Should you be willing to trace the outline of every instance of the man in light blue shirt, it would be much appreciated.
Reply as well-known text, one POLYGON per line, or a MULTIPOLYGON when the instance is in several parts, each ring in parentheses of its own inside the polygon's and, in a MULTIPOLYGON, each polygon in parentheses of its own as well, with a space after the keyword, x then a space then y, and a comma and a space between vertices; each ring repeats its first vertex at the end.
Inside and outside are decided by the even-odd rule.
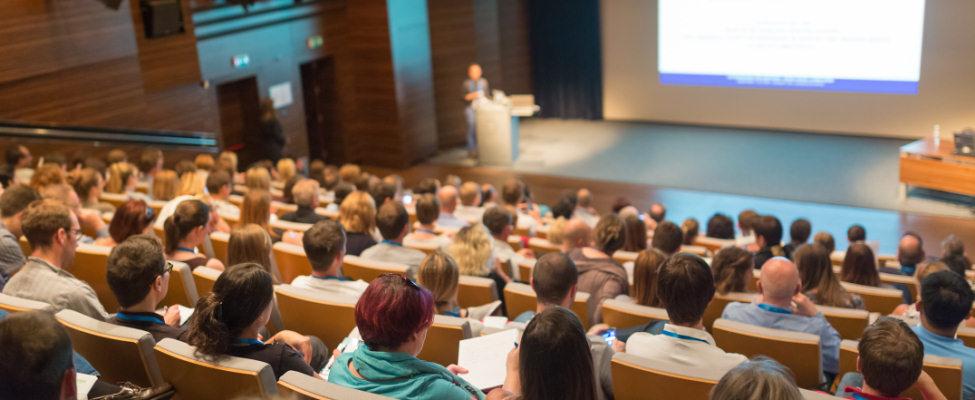
POLYGON ((969 315, 975 295, 964 278, 951 271, 942 271, 927 276, 922 280, 920 298, 918 302, 921 324, 913 328, 924 346, 924 354, 960 359, 962 363, 963 385, 963 399, 975 399, 975 349, 965 346, 961 340, 956 337, 957 328, 969 315))
POLYGON ((758 285, 759 296, 754 304, 730 303, 726 307, 721 318, 769 328, 814 334, 819 336, 823 371, 830 380, 838 371, 838 361, 841 338, 837 332, 817 309, 814 303, 802 294, 800 277, 795 264, 783 257, 775 257, 764 263, 761 269, 761 275, 758 285))

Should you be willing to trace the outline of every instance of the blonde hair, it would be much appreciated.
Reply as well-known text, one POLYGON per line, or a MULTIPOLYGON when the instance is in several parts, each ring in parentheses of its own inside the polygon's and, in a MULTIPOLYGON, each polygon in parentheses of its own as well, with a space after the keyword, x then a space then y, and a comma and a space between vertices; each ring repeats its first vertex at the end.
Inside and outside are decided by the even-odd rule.
POLYGON ((195 158, 194 163, 197 169, 208 171, 212 170, 215 164, 215 161, 212 155, 208 154, 198 154, 195 158))
POLYGON ((124 193, 129 179, 137 174, 138 172, 134 165, 124 162, 118 162, 110 166, 108 170, 108 177, 104 191, 111 193, 124 193))
POLYGON ((293 203, 299 206, 310 207, 315 205, 318 193, 320 187, 318 181, 311 179, 300 179, 292 188, 292 195, 293 203))
POLYGON ((261 190, 270 190, 271 184, 271 179, 269 171, 262 167, 251 167, 246 171, 245 178, 245 186, 250 190, 260 189, 261 190))
POLYGON ((297 174, 297 168, 294 160, 290 158, 283 158, 278 161, 276 165, 276 169, 278 174, 278 179, 283 182, 286 182, 292 178, 297 174))
POLYGON ((269 226, 270 218, 270 212, 271 196, 269 192, 264 190, 251 190, 243 196, 243 198, 238 226, 244 226, 248 224, 255 224, 260 226, 267 230, 269 226))
POLYGON ((343 164, 339 169, 338 173, 341 180, 350 183, 354 183, 360 178, 361 174, 361 169, 358 165, 354 164, 343 164))
POLYGON ((174 170, 166 169, 156 173, 153 179, 153 185, 151 189, 152 193, 151 193, 153 200, 169 201, 176 197, 178 192, 178 180, 176 172, 174 170))
POLYGON ((347 196, 342 202, 339 209, 339 221, 343 227, 347 232, 360 233, 370 233, 375 226, 376 207, 373 199, 368 193, 361 191, 354 191, 347 196))
POLYGON ((563 217, 559 217, 549 224, 547 235, 547 239, 551 244, 556 245, 560 245, 564 243, 564 231, 567 220, 563 217))
POLYGON ((457 307, 457 296, 459 284, 459 269, 454 259, 442 251, 439 250, 430 254, 420 263, 417 274, 417 282, 430 291, 433 296, 437 312, 442 313, 446 311, 451 311, 457 307))
POLYGON ((230 170, 229 172, 232 174, 237 172, 238 164, 238 158, 236 153, 229 151, 222 151, 219 155, 217 160, 220 166, 230 170))
POLYGON ((228 265, 236 265, 249 262, 261 265, 272 277, 275 284, 280 283, 279 279, 272 266, 270 256, 272 244, 272 240, 265 228, 257 224, 245 224, 233 229, 230 234, 227 251, 227 257, 228 265))
POLYGON ((179 178, 179 184, 178 195, 184 195, 199 196, 205 194, 205 179, 204 177, 205 171, 190 171, 182 174, 179 178))
POLYGON ((493 242, 486 229, 480 224, 476 225, 471 225, 461 229, 455 236, 453 241, 448 247, 447 251, 456 261, 461 274, 465 275, 480 276, 487 276, 492 268, 488 265, 493 261, 492 255, 493 251, 493 242))

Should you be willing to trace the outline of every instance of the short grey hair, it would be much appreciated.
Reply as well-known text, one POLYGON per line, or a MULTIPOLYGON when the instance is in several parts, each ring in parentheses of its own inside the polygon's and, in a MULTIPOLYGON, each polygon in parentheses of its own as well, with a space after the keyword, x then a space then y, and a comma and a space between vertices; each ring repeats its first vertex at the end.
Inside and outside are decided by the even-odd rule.
POLYGON ((789 369, 776 361, 766 357, 759 356, 747 361, 728 371, 711 391, 710 400, 757 400, 768 399, 791 400, 802 400, 803 398, 789 369))
POLYGON ((310 179, 302 179, 295 184, 292 189, 292 196, 295 204, 299 206, 308 207, 312 207, 314 204, 317 198, 320 185, 316 180, 310 179))

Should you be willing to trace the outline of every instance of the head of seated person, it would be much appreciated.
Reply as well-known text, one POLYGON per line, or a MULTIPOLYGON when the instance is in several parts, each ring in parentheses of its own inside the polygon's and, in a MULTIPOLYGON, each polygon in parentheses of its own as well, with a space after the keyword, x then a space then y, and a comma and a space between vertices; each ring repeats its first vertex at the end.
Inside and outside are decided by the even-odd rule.
POLYGON ((436 196, 432 194, 423 194, 417 196, 415 203, 415 209, 417 220, 421 226, 428 229, 432 229, 439 216, 440 208, 440 203, 436 196))
POLYGON ((360 298, 355 308, 355 320, 363 341, 372 351, 405 353, 415 357, 422 348, 428 331, 433 322, 434 299, 428 290, 424 289, 402 275, 384 274, 373 281, 360 298))
POLYGON ((799 218, 790 223, 790 242, 794 244, 802 244, 807 242, 811 233, 811 224, 809 220, 803 218, 799 218))
POLYGON ((835 241, 833 236, 828 232, 824 231, 820 231, 815 234, 813 238, 813 242, 822 246, 831 254, 835 251, 835 241))
POLYGON ((866 240, 866 230, 862 225, 858 224, 854 224, 849 227, 847 231, 847 236, 849 243, 861 242, 866 240))
POLYGON ((733 292, 744 292, 748 291, 748 283, 752 278, 752 271, 754 267, 753 255, 749 252, 739 247, 725 247, 718 251, 713 258, 711 266, 713 272, 715 283, 717 293, 724 295, 733 292))
POLYGON ((51 185, 66 183, 66 175, 60 166, 56 164, 46 164, 39 166, 31 178, 30 186, 36 189, 51 185))
POLYGON ((803 397, 797 386, 792 372, 785 366, 769 358, 758 356, 753 359, 743 363, 727 372, 711 391, 710 400, 753 400, 766 399, 789 400, 801 400, 803 397))
POLYGON ((558 218, 571 219, 575 210, 577 205, 577 201, 575 193, 566 193, 561 196, 556 203, 551 208, 553 218, 558 218))
POLYGON ((207 175, 206 184, 207 191, 212 198, 222 200, 226 199, 232 193, 232 177, 230 173, 224 170, 219 169, 212 171, 207 175))
POLYGON ((928 275, 922 279, 920 298, 918 302, 918 309, 920 310, 922 327, 931 332, 946 337, 954 337, 960 324, 968 317, 971 312, 973 300, 975 297, 970 286, 963 278, 953 271, 945 270, 928 275))
POLYGON ((290 158, 283 158, 278 161, 276 165, 276 169, 278 180, 282 182, 286 182, 293 177, 297 175, 297 169, 296 164, 294 160, 290 158))
POLYGON ((158 149, 147 149, 141 152, 139 160, 137 162, 138 169, 143 176, 153 176, 161 170, 162 170, 164 163, 164 156, 162 151, 158 149))
POLYGON ((0 321, 0 349, 4 349, 0 361, 0 399, 34 399, 43 400, 76 399, 76 375, 73 363, 71 342, 67 333, 49 312, 34 311, 13 314, 0 321))
POLYGON ((241 208, 239 224, 241 225, 251 223, 267 227, 270 222, 271 208, 271 204, 272 198, 269 191, 258 189, 253 190, 249 190, 243 197, 241 208))
POLYGON ((677 325, 703 329, 702 320, 705 310, 713 297, 715 292, 713 276, 706 262, 700 257, 684 253, 680 253, 669 258, 660 268, 657 274, 657 295, 667 312, 671 323, 677 325))
POLYGON ((522 181, 515 178, 511 178, 506 180, 501 189, 501 198, 504 204, 510 206, 516 206, 521 203, 524 197, 525 185, 522 181))
POLYGON ((271 176, 269 171, 267 168, 260 166, 252 166, 245 172, 245 186, 250 190, 259 189, 270 190, 271 186, 271 176))
POLYGON ((521 399, 596 399, 596 386, 593 371, 593 358, 585 332, 577 316, 564 307, 553 307, 539 313, 528 324, 522 336, 520 345, 516 350, 518 361, 518 378, 521 388, 521 399))
POLYGON ((453 214, 456 209, 458 202, 458 193, 456 187, 448 185, 444 186, 438 191, 437 196, 441 206, 441 212, 445 214, 453 214))
POLYGON ((622 218, 615 214, 606 214, 600 218, 595 228, 593 247, 610 258, 614 253, 622 248, 625 242, 625 229, 622 218))
POLYGON ((870 286, 880 286, 881 283, 875 257, 872 249, 863 242, 853 242, 847 249, 841 268, 841 280, 856 284, 870 286))
POLYGON ((16 237, 22 236, 22 217, 25 211, 31 203, 40 199, 40 195, 32 188, 26 185, 14 185, 4 190, 0 197, 0 221, 2 221, 3 227, 16 237))
POLYGON ((339 211, 339 220, 346 232, 353 233, 370 233, 375 226, 376 207, 373 199, 368 193, 361 191, 355 191, 350 194, 342 201, 339 211))
POLYGON ((793 297, 801 292, 801 285, 799 272, 794 263, 783 257, 775 257, 764 263, 761 269, 761 275, 758 284, 758 290, 762 297, 762 302, 775 306, 791 310, 793 297))
POLYGON ((667 255, 673 255, 679 251, 683 242, 683 233, 680 227, 674 223, 669 221, 664 221, 657 224, 651 242, 651 246, 659 250, 667 255))
POLYGON ((271 264, 272 240, 266 229, 256 224, 248 224, 236 227, 230 232, 227 248, 227 259, 228 265, 236 265, 246 263, 255 263, 262 266, 267 272, 271 274, 275 284, 279 283, 278 278, 274 272, 271 264))
POLYGON ((589 210, 593 207, 593 195, 591 191, 587 188, 581 188, 576 191, 576 204, 578 208, 589 210))
POLYGON ((481 200, 481 188, 476 182, 468 181, 462 184, 459 189, 459 196, 461 204, 468 207, 479 207, 481 200))
POLYGON ((313 270, 313 275, 322 277, 331 276, 339 276, 343 258, 346 251, 346 234, 341 224, 332 220, 324 220, 315 224, 304 233, 302 240, 304 250, 313 270))
POLYGON ((447 248, 447 252, 454 258, 460 268, 461 274, 473 276, 488 276, 493 267, 493 242, 486 229, 480 224, 468 226, 460 229, 454 236, 453 240, 447 248))
POLYGON ((592 229, 586 222, 579 219, 571 219, 566 222, 563 231, 563 237, 562 252, 567 253, 574 249, 579 249, 591 246, 592 244, 592 229))
POLYGON ((437 251, 428 255, 420 264, 417 274, 417 283, 431 292, 438 314, 462 317, 457 298, 459 287, 459 270, 455 261, 446 253, 442 251, 437 251))
POLYGON ((692 218, 688 218, 683 221, 681 225, 681 229, 683 237, 682 242, 686 245, 693 245, 695 240, 699 233, 699 223, 696 219, 692 218))
POLYGON ((400 243, 409 231, 409 216, 404 206, 398 202, 392 201, 387 202, 380 206, 376 216, 376 225, 381 235, 385 241, 400 243))
POLYGON ((497 192, 496 188, 492 185, 488 183, 482 183, 480 190, 481 194, 481 198, 479 206, 484 207, 489 204, 493 205, 497 203, 497 192))
POLYGON ((635 215, 627 215, 622 217, 625 228, 625 241, 622 250, 632 252, 637 252, 647 249, 647 229, 645 224, 635 215))
POLYGON ((730 217, 724 214, 716 213, 708 219, 706 230, 706 236, 712 238, 729 240, 735 238, 734 223, 730 217))
POLYGON ((165 239, 165 251, 168 259, 177 261, 186 262, 196 259, 201 259, 205 261, 193 261, 191 267, 203 265, 223 271, 224 267, 220 261, 215 259, 209 260, 204 256, 196 254, 196 249, 204 243, 207 237, 212 230, 210 222, 211 214, 209 206, 200 200, 193 199, 181 202, 176 208, 171 216, 164 222, 165 239))
MULTIPOLYGON (((783 234, 783 230, 782 225, 779 219, 771 215, 765 215, 754 218, 752 222, 752 227, 755 234, 756 244, 763 249, 771 249, 780 246, 783 234)), ((772 255, 779 256, 785 254, 777 254, 774 250, 772 255)))
POLYGON ((901 238, 898 243, 897 257, 898 263, 902 266, 916 266, 925 260, 925 253, 923 249, 923 241, 917 233, 911 232, 906 232, 901 238))
POLYGON ((361 167, 355 164, 343 164, 338 171, 338 175, 343 182, 353 183, 358 180, 362 172, 361 167))
POLYGON ((917 335, 901 320, 890 317, 882 317, 865 329, 858 345, 857 369, 862 374, 864 383, 861 392, 868 395, 895 398, 915 384, 922 372, 924 347, 917 335))
POLYGON ((334 200, 333 204, 337 207, 341 204, 348 195, 355 191, 355 186, 349 183, 339 181, 334 187, 333 191, 334 195, 334 200))
POLYGON ((566 254, 553 252, 544 255, 538 259, 532 271, 531 286, 536 294, 537 304, 536 313, 555 306, 570 308, 575 298, 578 279, 578 272, 575 264, 566 254))
POLYGON ((794 262, 800 273, 800 277, 803 286, 802 290, 807 296, 814 297, 817 304, 835 307, 852 307, 851 296, 841 285, 833 270, 829 254, 823 246, 814 243, 800 246, 796 250, 793 255, 794 262))
POLYGON ((385 178, 379 184, 372 188, 370 192, 376 204, 381 206, 383 204, 389 201, 397 201, 401 200, 400 189, 395 179, 390 179, 388 182, 385 178))
POLYGON ((632 296, 636 303, 641 305, 653 307, 660 307, 661 303, 658 293, 658 274, 660 266, 669 258, 659 250, 651 248, 641 251, 634 262, 633 275, 633 291, 632 296))
POLYGON ((99 172, 91 168, 85 168, 80 170, 73 172, 67 176, 67 181, 73 188, 85 207, 94 207, 99 203, 101 194, 105 184, 104 180, 99 172))
POLYGON ((756 221, 760 216, 755 210, 749 209, 741 211, 738 215, 738 226, 740 231, 743 236, 750 236, 753 232, 753 226, 756 222, 756 221))
POLYGON ((155 313, 160 303, 166 297, 171 277, 171 265, 165 259, 162 248, 157 238, 151 235, 135 235, 114 247, 107 260, 107 282, 121 309, 109 322, 149 330, 157 341, 163 338, 178 338, 182 331, 179 327, 180 317, 178 307, 173 307, 166 310, 165 316, 160 316, 155 313))
POLYGON ((78 220, 74 213, 60 201, 49 199, 34 201, 23 213, 21 230, 33 250, 33 256, 41 258, 58 268, 70 268, 73 264, 76 249, 81 232, 78 220))
POLYGON ((116 209, 108 228, 110 236, 116 244, 121 243, 131 236, 148 233, 153 223, 155 215, 153 209, 149 207, 145 201, 141 200, 130 200, 116 209))
POLYGON ((494 238, 499 240, 506 241, 508 237, 514 232, 514 214, 509 211, 505 208, 501 206, 495 206, 486 210, 482 216, 482 222, 494 238))
POLYGON ((319 191, 320 187, 318 182, 312 179, 302 179, 296 183, 292 189, 292 195, 294 202, 299 208, 312 209, 312 210, 318 207, 319 203, 319 191))
POLYGON ((152 199, 160 201, 169 201, 176 197, 178 193, 178 176, 174 170, 166 169, 156 173, 153 180, 151 191, 152 199))

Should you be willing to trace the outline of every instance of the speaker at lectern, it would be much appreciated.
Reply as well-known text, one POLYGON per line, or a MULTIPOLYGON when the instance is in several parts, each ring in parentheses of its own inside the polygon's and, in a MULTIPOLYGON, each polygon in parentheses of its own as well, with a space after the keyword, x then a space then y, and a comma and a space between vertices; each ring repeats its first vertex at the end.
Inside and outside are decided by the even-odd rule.
POLYGON ((482 98, 473 102, 479 159, 480 164, 499 166, 510 166, 519 158, 519 121, 521 117, 530 117, 540 110, 539 106, 535 104, 533 95, 519 95, 505 96, 503 92, 495 90, 491 99, 482 98))

